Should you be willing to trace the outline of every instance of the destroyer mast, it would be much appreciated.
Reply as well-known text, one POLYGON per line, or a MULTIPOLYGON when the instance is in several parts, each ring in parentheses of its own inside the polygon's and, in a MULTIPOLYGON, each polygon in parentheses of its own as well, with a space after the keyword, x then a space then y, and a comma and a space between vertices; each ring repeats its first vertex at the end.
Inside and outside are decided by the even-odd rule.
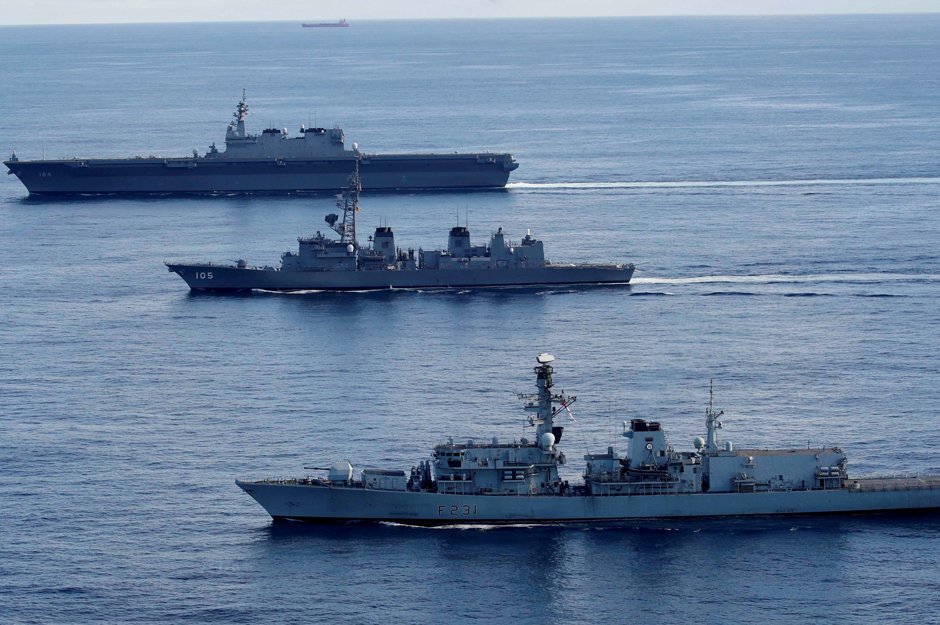
POLYGON ((340 224, 338 214, 332 213, 326 216, 325 220, 332 230, 338 233, 341 237, 340 242, 351 246, 357 250, 359 246, 356 231, 357 218, 356 214, 360 209, 358 205, 359 195, 361 191, 361 183, 359 177, 359 169, 360 157, 356 156, 353 173, 348 178, 349 186, 342 199, 336 202, 336 207, 343 210, 343 218, 340 224))

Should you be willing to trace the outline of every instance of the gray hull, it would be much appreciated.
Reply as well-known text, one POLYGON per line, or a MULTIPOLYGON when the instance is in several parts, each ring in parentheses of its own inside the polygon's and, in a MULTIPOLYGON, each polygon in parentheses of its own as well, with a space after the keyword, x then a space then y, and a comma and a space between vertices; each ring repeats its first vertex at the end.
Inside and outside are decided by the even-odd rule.
MULTIPOLYGON (((355 157, 248 158, 238 159, 201 157, 197 158, 157 158, 21 161, 8 161, 4 163, 34 195, 207 193, 279 193, 339 191, 348 187, 348 177, 354 166, 355 157)), ((512 170, 518 166, 509 154, 393 155, 362 155, 360 170, 362 188, 368 190, 397 190, 504 187, 512 170)))
POLYGON ((204 264, 196 265, 167 263, 169 270, 181 276, 193 290, 240 291, 255 289, 292 291, 301 290, 359 290, 467 287, 592 284, 621 284, 630 282, 634 271, 633 265, 550 265, 528 268, 435 270, 431 269, 359 271, 285 271, 204 264))
POLYGON ((235 482, 276 519, 291 519, 309 522, 382 521, 421 525, 610 521, 628 519, 684 518, 730 516, 851 513, 940 509, 940 480, 926 481, 912 478, 893 480, 854 480, 841 489, 747 493, 738 493, 602 496, 564 496, 542 495, 500 496, 444 494, 425 492, 388 491, 357 488, 305 485, 281 482, 235 482))

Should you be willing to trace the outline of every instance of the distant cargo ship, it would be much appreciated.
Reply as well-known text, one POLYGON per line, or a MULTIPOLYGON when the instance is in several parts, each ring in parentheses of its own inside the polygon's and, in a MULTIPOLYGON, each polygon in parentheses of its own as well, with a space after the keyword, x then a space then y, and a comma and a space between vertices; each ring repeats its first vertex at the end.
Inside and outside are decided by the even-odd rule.
POLYGON ((349 25, 345 19, 341 19, 339 22, 333 23, 303 23, 302 26, 304 28, 318 28, 341 27, 348 27, 349 25))
POLYGON ((219 151, 213 143, 207 154, 168 158, 158 156, 108 159, 21 160, 15 154, 4 163, 34 195, 98 194, 235 193, 278 193, 340 191, 346 189, 348 176, 357 160, 360 165, 362 188, 366 190, 406 190, 461 188, 497 188, 506 186, 510 173, 519 166, 509 153, 379 154, 361 153, 354 142, 351 150, 345 149, 343 129, 308 128, 301 126, 299 136, 290 137, 284 128, 267 128, 259 135, 248 133, 244 124, 249 110, 244 93, 225 135, 225 151, 219 151))

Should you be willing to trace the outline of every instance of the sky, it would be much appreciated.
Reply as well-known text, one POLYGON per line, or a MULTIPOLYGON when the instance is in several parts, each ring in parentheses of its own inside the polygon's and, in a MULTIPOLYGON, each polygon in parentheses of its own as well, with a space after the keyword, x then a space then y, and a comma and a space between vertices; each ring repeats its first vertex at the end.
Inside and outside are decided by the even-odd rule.
POLYGON ((233 21, 278 21, 384 19, 637 16, 712 15, 774 15, 870 13, 917 13, 940 12, 940 0, 567 0, 74 0, 0 0, 0 25, 106 23, 233 21))

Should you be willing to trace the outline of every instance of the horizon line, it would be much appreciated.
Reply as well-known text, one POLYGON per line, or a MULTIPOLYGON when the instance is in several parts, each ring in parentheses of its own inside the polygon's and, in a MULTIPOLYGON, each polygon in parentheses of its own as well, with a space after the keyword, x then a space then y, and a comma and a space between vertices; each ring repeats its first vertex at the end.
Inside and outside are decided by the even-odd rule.
MULTIPOLYGON (((646 14, 624 15, 589 15, 571 16, 559 15, 499 16, 482 17, 476 16, 450 17, 399 17, 377 18, 352 18, 346 21, 370 22, 433 21, 491 21, 528 20, 565 20, 695 18, 717 19, 724 18, 775 18, 786 17, 793 18, 806 17, 810 18, 843 17, 940 15, 940 9, 933 11, 897 11, 839 12, 815 13, 811 12, 789 13, 719 13, 697 14, 646 14)), ((294 23, 299 24, 317 19, 322 20, 327 18, 252 20, 251 19, 213 20, 155 21, 95 22, 37 22, 4 24, 0 23, 0 27, 45 26, 109 26, 134 25, 214 24, 259 23, 294 23)))

